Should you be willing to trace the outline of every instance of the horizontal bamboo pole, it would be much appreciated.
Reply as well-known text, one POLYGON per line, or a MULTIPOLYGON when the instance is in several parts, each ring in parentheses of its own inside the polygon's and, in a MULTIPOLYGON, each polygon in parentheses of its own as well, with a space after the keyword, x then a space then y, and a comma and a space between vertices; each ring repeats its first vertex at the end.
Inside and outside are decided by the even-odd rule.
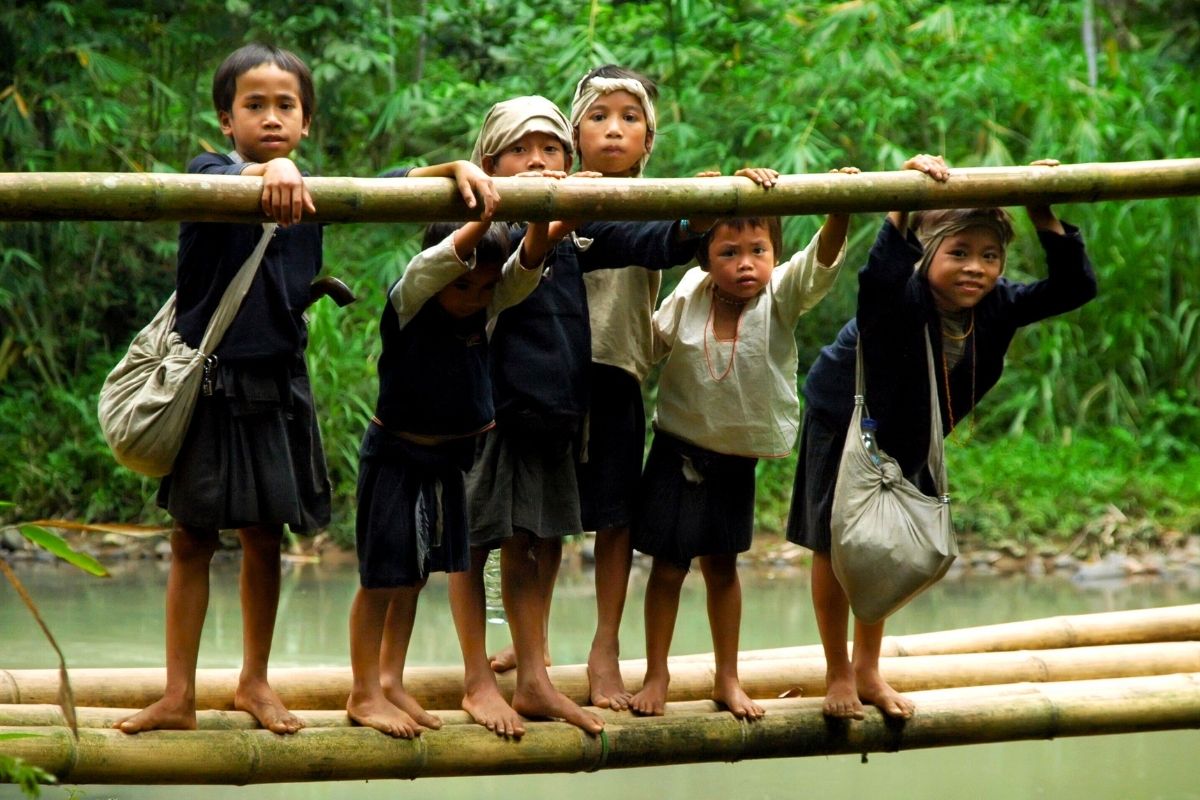
MULTIPOLYGON (((1200 640, 1200 604, 1184 605, 1077 615, 1069 615, 915 634, 883 637, 881 652, 884 656, 938 655, 966 653, 1175 641, 1200 640)), ((797 646, 739 652, 739 661, 785 658, 823 657, 821 645, 797 646)), ((672 657, 673 661, 713 661, 711 652, 672 657)))
POLYGON ((87 784, 229 784, 589 771, 645 766, 801 756, 885 752, 956 745, 1200 727, 1200 674, 1125 679, 945 690, 914 695, 919 712, 903 725, 887 721, 873 708, 862 722, 831 723, 822 716, 819 700, 794 701, 786 708, 766 700, 768 715, 750 724, 726 712, 669 716, 608 724, 602 736, 589 736, 573 726, 557 722, 531 723, 520 742, 504 740, 475 725, 450 725, 412 740, 398 740, 365 728, 312 728, 287 737, 263 731, 158 731, 129 736, 110 729, 81 729, 78 741, 66 729, 54 727, 3 727, 0 732, 36 733, 33 737, 5 741, 5 752, 51 772, 62 782, 87 784))
MULTIPOLYGON (((1159 643, 932 656, 889 657, 881 660, 882 673, 898 690, 911 691, 957 686, 1090 679, 1200 671, 1200 642, 1159 643)), ((77 706, 141 708, 160 698, 165 680, 164 669, 76 669, 69 672, 77 706)), ((349 668, 273 668, 270 682, 288 707, 298 709, 343 710, 351 684, 349 668)), ((772 698, 797 690, 806 697, 824 694, 825 664, 818 658, 753 661, 739 665, 742 686, 754 698, 772 698)), ((458 708, 463 691, 461 668, 415 667, 405 671, 405 687, 426 708, 458 708)), ((57 702, 57 670, 0 670, 0 704, 45 704, 57 702)), ((713 667, 696 661, 671 665, 670 701, 708 699, 713 689, 713 667)), ((198 670, 196 690, 198 709, 231 709, 238 671, 234 669, 198 670)), ((551 667, 550 674, 557 688, 577 703, 587 702, 588 684, 584 665, 551 667)), ((501 689, 511 696, 513 674, 499 675, 501 689)), ((641 673, 629 673, 630 684, 636 688, 641 673)))
MULTIPOLYGON (((502 198, 496 218, 511 220, 582 219, 673 219, 692 216, 781 215, 956 207, 1030 205, 1200 195, 1200 158, 1064 165, 1054 168, 1020 166, 952 169, 950 180, 941 184, 915 171, 872 172, 855 175, 822 173, 784 176, 767 192, 746 178, 588 179, 498 178, 495 182, 502 198)), ((166 220, 261 221, 261 178, 154 173, 62 173, 0 173, 0 220, 166 220)), ((463 204, 450 178, 317 178, 307 179, 318 211, 308 219, 318 222, 366 222, 460 220, 478 217, 463 204)))

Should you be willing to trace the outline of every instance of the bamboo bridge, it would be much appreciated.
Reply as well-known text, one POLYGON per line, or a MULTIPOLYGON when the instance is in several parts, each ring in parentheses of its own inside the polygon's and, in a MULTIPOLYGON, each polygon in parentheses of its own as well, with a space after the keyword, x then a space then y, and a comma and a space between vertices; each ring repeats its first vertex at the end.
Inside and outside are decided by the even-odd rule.
MULTIPOLYGON (((824 663, 818 646, 743 652, 740 667, 743 685, 769 712, 761 721, 741 721, 706 698, 712 686, 712 654, 673 658, 670 697, 665 716, 647 717, 596 709, 606 720, 605 732, 593 737, 564 722, 531 722, 520 741, 504 740, 472 723, 463 711, 435 711, 447 724, 410 741, 354 725, 343 711, 351 683, 349 669, 273 669, 272 685, 307 726, 296 735, 282 736, 260 729, 250 715, 231 709, 237 670, 199 670, 197 693, 198 723, 196 731, 155 731, 129 736, 111 728, 112 723, 160 697, 165 675, 162 669, 71 670, 79 730, 75 738, 57 701, 58 670, 0 670, 0 734, 34 734, 4 741, 3 752, 49 771, 62 782, 109 784, 229 784, 567 772, 718 761, 880 752, 1020 740, 1200 728, 1200 605, 1051 618, 884 639, 883 675, 917 703, 917 714, 908 721, 889 720, 870 706, 863 721, 835 721, 823 717, 824 663)), ((462 695, 462 668, 417 668, 406 671, 406 687, 428 709, 456 709, 462 695)), ((571 698, 583 702, 587 693, 585 666, 551 667, 552 680, 571 698)), ((640 675, 645 662, 624 661, 626 675, 640 675)), ((512 675, 505 675, 501 687, 511 692, 512 675)))
MULTIPOLYGON (((1168 160, 1060 165, 1056 167, 997 167, 952 169, 949 180, 942 184, 917 171, 864 172, 854 175, 825 173, 781 176, 775 188, 764 190, 745 177, 600 179, 495 178, 501 199, 495 218, 508 220, 597 219, 672 219, 685 216, 794 215, 834 212, 873 212, 904 209, 1053 204, 1200 195, 1200 157, 1168 160)), ((264 221, 260 204, 262 178, 158 173, 61 173, 0 173, 0 221, 93 220, 160 221, 264 221)), ((464 220, 478 215, 464 205, 452 180, 443 178, 372 178, 316 177, 305 179, 318 211, 304 219, 315 222, 372 222, 464 220)))

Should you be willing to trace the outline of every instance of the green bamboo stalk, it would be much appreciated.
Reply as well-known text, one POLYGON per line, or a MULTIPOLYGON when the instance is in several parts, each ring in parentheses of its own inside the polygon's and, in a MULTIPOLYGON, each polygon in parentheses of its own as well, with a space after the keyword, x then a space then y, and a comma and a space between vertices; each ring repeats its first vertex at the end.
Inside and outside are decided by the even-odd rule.
MULTIPOLYGON (((766 192, 746 178, 590 179, 497 178, 496 183, 502 198, 496 219, 515 220, 576 219, 672 219, 694 216, 783 215, 956 207, 1034 205, 1164 197, 1200 194, 1200 158, 1151 161, 1078 164, 1055 167, 1003 167, 954 169, 947 183, 938 183, 914 170, 852 174, 782 175, 776 187, 766 192)), ((260 178, 152 173, 0 173, 0 220, 130 220, 262 221, 260 178)), ((317 222, 362 222, 460 220, 478 217, 463 204, 451 179, 430 178, 392 179, 328 177, 307 180, 318 211, 308 219, 317 222)))
POLYGON ((658 765, 894 751, 957 745, 1200 727, 1200 674, 1181 674, 1155 677, 944 690, 913 694, 918 713, 902 725, 886 720, 872 707, 863 721, 832 724, 821 714, 821 700, 764 701, 768 714, 752 724, 722 712, 609 722, 602 736, 591 736, 560 722, 531 722, 521 741, 504 740, 476 725, 450 725, 412 740, 393 739, 369 728, 310 728, 288 737, 264 731, 158 731, 129 736, 111 729, 84 729, 76 742, 65 729, 52 727, 0 728, 2 732, 32 732, 40 735, 6 742, 6 752, 55 774, 61 782, 105 784, 234 784, 588 771, 658 765))
MULTIPOLYGON (((1007 683, 1079 680, 1200 671, 1200 642, 1170 642, 1042 650, 882 658, 881 670, 890 683, 901 691, 1007 683)), ((166 677, 161 669, 86 669, 70 671, 77 706, 140 708, 160 698, 166 677)), ((771 698, 798 691, 807 697, 822 696, 825 690, 825 663, 819 658, 754 660, 739 665, 741 684, 752 698, 771 698)), ((344 710, 352 681, 349 668, 272 668, 270 682, 288 708, 344 710)), ((405 688, 426 708, 458 708, 463 695, 462 667, 415 667, 405 671, 405 688)), ((54 670, 8 670, 6 683, 16 687, 16 694, 0 695, 0 703, 53 703, 57 684, 54 670)), ((713 689, 713 667, 709 664, 696 662, 671 665, 670 701, 708 699, 713 689)), ((197 672, 196 695, 198 709, 232 709, 237 669, 203 670, 197 672)), ((588 685, 585 665, 552 667, 549 673, 557 688, 576 703, 587 703, 588 685)), ((510 672, 498 677, 501 690, 511 696, 515 677, 510 672)), ((642 671, 633 669, 625 673, 630 686, 636 690, 642 671)))

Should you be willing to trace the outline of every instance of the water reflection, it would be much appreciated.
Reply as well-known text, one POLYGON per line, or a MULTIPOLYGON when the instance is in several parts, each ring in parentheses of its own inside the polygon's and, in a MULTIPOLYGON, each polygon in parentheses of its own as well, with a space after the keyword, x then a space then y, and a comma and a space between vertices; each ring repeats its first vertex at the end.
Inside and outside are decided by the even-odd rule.
MULTIPOLYGON (((204 789, 205 797, 221 799, 392 798, 400 791, 407 797, 470 798, 486 793, 526 798, 615 795, 626 799, 819 797, 830 800, 876 794, 882 798, 932 797, 1013 798, 1200 798, 1200 731, 966 747, 873 756, 865 767, 850 756, 631 770, 598 774, 360 783, 204 789)), ((116 567, 112 580, 88 579, 65 567, 23 564, 18 569, 73 666, 161 666, 165 565, 140 562, 116 567)), ((1194 571, 1169 578, 1081 584, 1064 577, 957 576, 942 582, 896 615, 888 633, 910 633, 1041 617, 1200 602, 1200 575, 1194 571)), ((286 567, 272 664, 278 666, 344 665, 348 660, 347 618, 358 579, 354 567, 301 564, 286 567)), ((806 569, 766 568, 743 571, 745 603, 742 642, 745 650, 817 642, 806 569)), ((552 655, 557 664, 584 661, 594 625, 594 597, 588 570, 563 568, 550 622, 552 655)), ((241 635, 235 562, 214 566, 210 607, 199 656, 201 667, 236 667, 240 661, 241 635)), ((422 597, 409 658, 412 665, 456 663, 459 657, 450 621, 444 576, 435 576, 422 597)), ((55 658, 8 584, 0 589, 0 667, 41 668, 55 666, 55 658)), ((702 582, 696 574, 685 583, 673 653, 711 650, 702 582)), ((622 629, 623 656, 643 656, 642 596, 648 565, 638 563, 631 581, 631 595, 622 629)), ((88 798, 191 798, 196 789, 164 787, 84 787, 88 798)), ((492 648, 506 643, 507 627, 488 625, 492 648)), ((17 797, 14 787, 0 787, 0 798, 17 797)), ((60 790, 49 790, 45 797, 64 796, 60 790)))

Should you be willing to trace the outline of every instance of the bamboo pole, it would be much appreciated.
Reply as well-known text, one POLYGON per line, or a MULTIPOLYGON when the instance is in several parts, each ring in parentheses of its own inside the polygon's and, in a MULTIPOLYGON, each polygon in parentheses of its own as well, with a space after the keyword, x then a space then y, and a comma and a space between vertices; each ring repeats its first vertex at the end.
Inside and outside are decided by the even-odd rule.
MULTIPOLYGON (((978 652, 988 652, 1173 641, 1200 640, 1200 604, 1075 615, 1068 615, 916 634, 884 637, 881 650, 883 656, 939 655, 978 652)), ((739 652, 739 662, 765 659, 823 657, 821 645, 797 646, 739 652)), ((713 661, 711 652, 673 657, 672 661, 713 661)))
MULTIPOLYGON (((537 178, 498 178, 495 182, 502 198, 496 219, 519 220, 570 219, 671 219, 692 216, 780 215, 932 208, 1045 204, 1200 195, 1200 158, 1065 165, 1054 168, 1020 166, 954 169, 948 182, 941 184, 916 171, 871 172, 852 175, 826 173, 782 176, 774 189, 764 191, 747 178, 609 179, 554 180, 537 178)), ((0 173, 0 220, 132 220, 263 221, 260 202, 262 180, 258 178, 186 174, 65 172, 59 173, 0 173)), ((330 177, 307 179, 318 212, 308 218, 315 222, 362 222, 460 220, 478 217, 463 204, 450 178, 358 178, 330 177)))
POLYGON ((602 736, 589 736, 573 726, 557 722, 531 723, 520 742, 504 740, 476 725, 451 725, 412 740, 398 740, 365 728, 318 728, 283 737, 266 731, 158 731, 129 736, 110 729, 82 729, 77 741, 62 727, 0 728, 0 732, 36 733, 33 737, 5 741, 5 753, 47 770, 62 782, 108 784, 227 784, 588 771, 658 765, 906 750, 968 744, 1200 727, 1200 674, 1184 674, 1108 680, 945 690, 914 695, 919 713, 903 724, 887 721, 873 708, 862 722, 830 722, 822 716, 819 699, 796 701, 785 707, 768 700, 766 717, 750 724, 725 712, 629 720, 607 725, 602 736))
MULTIPOLYGON (((1005 652, 883 658, 880 666, 887 680, 901 692, 956 686, 1077 680, 1200 671, 1200 642, 1174 642, 1005 652)), ((166 677, 162 669, 76 669, 69 672, 77 706, 141 708, 160 698, 166 677)), ((337 710, 344 709, 351 682, 349 668, 273 668, 270 682, 288 708, 337 710)), ((751 661, 739 666, 742 685, 753 698, 771 698, 794 692, 813 697, 824 694, 825 664, 818 658, 751 661)), ((415 667, 405 671, 405 687, 426 708, 459 708, 463 692, 461 668, 415 667)), ((16 689, 0 694, 0 704, 47 704, 56 702, 57 678, 56 670, 8 670, 5 684, 16 689)), ((706 700, 712 693, 713 666, 700 662, 673 664, 669 700, 706 700)), ((197 708, 232 710, 237 669, 198 670, 196 689, 197 708)), ((577 703, 587 702, 588 688, 585 665, 551 667, 550 674, 557 688, 577 703)), ((511 696, 514 675, 498 675, 502 691, 511 696)), ((640 674, 629 674, 635 688, 640 674)))

